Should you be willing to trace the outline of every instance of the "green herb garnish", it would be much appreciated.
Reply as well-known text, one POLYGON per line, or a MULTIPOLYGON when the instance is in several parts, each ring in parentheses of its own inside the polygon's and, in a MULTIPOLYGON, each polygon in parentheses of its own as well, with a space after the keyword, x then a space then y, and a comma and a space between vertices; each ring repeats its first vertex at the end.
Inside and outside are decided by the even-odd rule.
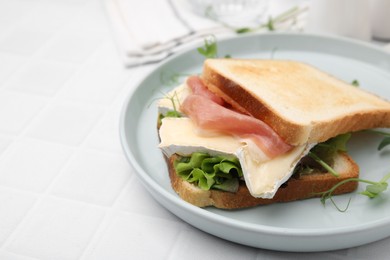
POLYGON ((367 185, 365 190, 359 193, 359 194, 364 195, 370 198, 374 198, 378 196, 387 189, 388 185, 387 181, 390 179, 390 172, 379 181, 378 182, 357 178, 350 178, 342 181, 333 186, 332 188, 324 192, 318 194, 322 195, 321 200, 321 204, 325 205, 327 200, 329 199, 336 208, 341 212, 345 212, 348 208, 350 203, 350 198, 347 206, 343 209, 342 209, 337 205, 333 199, 333 192, 339 187, 349 182, 357 182, 366 183, 370 185, 367 185))
POLYGON ((197 51, 202 55, 207 58, 217 58, 218 55, 217 54, 218 48, 217 50, 217 45, 215 36, 209 36, 204 39, 204 45, 203 49, 202 47, 197 48, 197 51))
POLYGON ((390 145, 390 132, 386 132, 377 130, 368 130, 371 132, 382 135, 383 137, 384 135, 384 137, 378 146, 378 148, 377 148, 379 151, 383 149, 385 147, 389 145, 390 145))
POLYGON ((165 95, 164 99, 165 98, 170 100, 172 104, 173 110, 170 110, 164 114, 159 114, 158 121, 158 126, 160 126, 163 118, 170 117, 178 118, 182 117, 182 115, 178 110, 176 104, 180 105, 180 102, 179 97, 178 97, 176 92, 172 95, 173 96, 165 95))
POLYGON ((359 81, 355 79, 351 82, 351 86, 352 85, 356 87, 359 87, 360 85, 359 81))
MULTIPOLYGON (((218 48, 216 39, 214 35, 210 35, 210 36, 205 38, 204 41, 204 46, 202 47, 197 48, 198 53, 202 55, 206 58, 218 58, 218 48)), ((226 58, 231 58, 233 57, 229 54, 227 54, 223 57, 226 58)))
POLYGON ((269 18, 266 23, 261 24, 256 27, 248 27, 236 28, 235 31, 238 34, 242 34, 246 33, 255 32, 259 30, 266 29, 270 31, 275 31, 278 24, 285 22, 292 19, 296 19, 296 16, 303 11, 305 10, 303 9, 298 9, 300 8, 296 6, 291 8, 277 16, 273 18, 274 17, 269 17, 269 18))
POLYGON ((271 16, 268 20, 269 21, 265 24, 267 29, 270 31, 274 31, 275 29, 275 27, 274 22, 275 24, 274 18, 273 20, 271 16))
POLYGON ((327 163, 319 157, 314 153, 313 152, 309 152, 308 155, 324 168, 326 170, 334 176, 337 177, 339 177, 339 173, 338 173, 327 163))
POLYGON ((378 147, 378 150, 381 150, 385 147, 390 144, 390 136, 386 137, 381 141, 381 142, 378 147))
POLYGON ((238 34, 240 34, 252 32, 253 29, 252 29, 248 27, 241 27, 243 28, 239 28, 234 31, 238 34))
POLYGON ((330 139, 325 142, 317 144, 316 146, 312 148, 308 155, 315 161, 334 176, 338 177, 340 175, 329 165, 333 164, 333 159, 338 152, 346 152, 347 150, 346 145, 351 136, 350 132, 345 134, 342 134, 330 139))

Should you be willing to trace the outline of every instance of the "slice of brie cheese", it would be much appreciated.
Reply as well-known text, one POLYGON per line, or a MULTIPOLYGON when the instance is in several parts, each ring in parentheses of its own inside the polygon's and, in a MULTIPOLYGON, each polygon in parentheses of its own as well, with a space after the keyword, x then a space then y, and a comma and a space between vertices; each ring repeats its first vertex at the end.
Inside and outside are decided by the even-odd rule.
POLYGON ((164 118, 159 131, 161 142, 159 146, 167 157, 176 153, 180 155, 189 155, 195 152, 205 152, 211 155, 225 154, 234 155, 239 159, 242 169, 245 181, 252 196, 262 198, 272 198, 282 184, 290 178, 295 167, 302 157, 308 153, 312 146, 310 145, 304 145, 296 147, 287 153, 272 159, 271 160, 263 156, 258 156, 255 149, 244 140, 240 140, 229 135, 219 135, 203 136, 198 134, 195 126, 189 118, 164 118))
POLYGON ((260 161, 254 160, 247 146, 244 146, 235 153, 239 160, 241 165, 245 181, 249 191, 254 197, 267 198, 273 198, 279 187, 291 177, 295 167, 302 157, 308 153, 311 148, 306 145, 302 145, 293 148, 293 149, 286 153, 270 160, 264 161, 260 161))
POLYGON ((232 136, 226 135, 214 135, 206 136, 198 134, 197 129, 193 122, 188 118, 168 118, 170 117, 162 119, 162 124, 159 130, 159 133, 161 141, 159 146, 167 157, 169 157, 176 153, 183 156, 188 156, 195 152, 203 152, 208 153, 213 156, 219 154, 234 155, 236 151, 240 149, 242 145, 239 140, 238 140, 232 136))

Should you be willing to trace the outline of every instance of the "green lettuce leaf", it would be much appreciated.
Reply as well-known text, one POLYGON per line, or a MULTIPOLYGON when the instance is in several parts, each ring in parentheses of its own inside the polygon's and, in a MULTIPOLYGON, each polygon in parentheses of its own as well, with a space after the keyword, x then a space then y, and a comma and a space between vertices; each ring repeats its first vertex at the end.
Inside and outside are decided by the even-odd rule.
POLYGON ((232 156, 211 156, 206 153, 194 153, 189 157, 181 157, 175 161, 174 166, 177 174, 185 180, 196 185, 203 190, 218 189, 231 192, 237 191, 239 184, 239 178, 242 177, 242 170, 237 158, 232 156))

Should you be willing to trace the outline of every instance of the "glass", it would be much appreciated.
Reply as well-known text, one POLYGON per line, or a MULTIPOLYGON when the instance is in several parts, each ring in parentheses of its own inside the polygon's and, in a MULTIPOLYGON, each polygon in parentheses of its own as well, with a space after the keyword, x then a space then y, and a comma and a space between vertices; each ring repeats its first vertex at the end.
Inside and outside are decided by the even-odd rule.
POLYGON ((268 0, 188 0, 194 12, 220 22, 225 23, 231 26, 242 26, 255 25, 260 23, 264 21, 264 17, 268 7, 268 0))

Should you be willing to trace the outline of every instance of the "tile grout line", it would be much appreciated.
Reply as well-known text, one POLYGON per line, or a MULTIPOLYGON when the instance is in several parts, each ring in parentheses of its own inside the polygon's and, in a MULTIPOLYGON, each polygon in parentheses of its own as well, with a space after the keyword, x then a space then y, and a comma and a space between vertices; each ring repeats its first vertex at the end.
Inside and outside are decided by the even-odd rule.
MULTIPOLYGON (((58 98, 59 93, 64 86, 76 76, 77 76, 81 69, 87 65, 88 59, 84 63, 80 65, 77 72, 72 75, 66 80, 55 94, 51 96, 47 96, 30 93, 28 95, 36 96, 36 97, 47 100, 46 104, 31 118, 27 124, 26 128, 15 136, 15 141, 19 140, 24 136, 26 136, 26 134, 33 123, 33 122, 37 120, 42 113, 48 107, 53 103, 55 103, 58 98)), ((64 24, 61 29, 57 30, 57 32, 53 32, 53 35, 33 54, 28 58, 24 64, 19 66, 21 69, 27 65, 37 57, 39 57, 40 53, 51 44, 55 35, 59 35, 62 33, 62 29, 66 28, 66 24, 64 24)), ((12 77, 12 75, 10 75, 6 81, 2 83, 2 91, 14 93, 21 93, 21 91, 17 91, 10 89, 5 88, 12 77)), ((79 10, 77 16, 81 16, 83 11, 79 10)), ((19 70, 17 69, 11 74, 15 74, 19 70)))
MULTIPOLYGON (((110 225, 111 221, 114 217, 115 213, 123 211, 124 210, 119 209, 118 203, 118 199, 123 195, 134 177, 134 175, 131 175, 115 198, 110 208, 107 209, 107 214, 100 224, 98 226, 93 235, 89 241, 81 254, 79 258, 80 260, 85 258, 92 253, 92 247, 97 243, 101 236, 108 227, 110 225)), ((85 149, 89 149, 85 146, 89 135, 93 132, 91 131, 86 137, 81 145, 85 149)), ((126 85, 127 82, 130 75, 127 75, 123 80, 122 85, 126 85)), ((112 110, 113 103, 110 107, 106 110, 104 114, 108 114, 111 108, 112 110)), ((103 114, 100 121, 104 120, 104 116, 103 114)), ((132 167, 129 167, 130 171, 133 171, 132 167)))
MULTIPOLYGON (((19 69, 24 67, 30 62, 40 55, 41 52, 50 45, 57 35, 61 34, 63 29, 66 28, 67 24, 65 22, 63 25, 59 25, 57 29, 50 33, 50 37, 32 54, 29 55, 7 51, 0 49, 0 52, 10 53, 13 55, 17 55, 26 58, 26 60, 22 65, 18 66, 20 68, 19 69)), ((34 15, 32 14, 28 15, 30 16, 23 17, 19 23, 14 25, 11 31, 18 27, 19 25, 23 23, 23 21, 27 21, 34 15)), ((13 74, 15 74, 18 70, 13 71, 15 72, 10 73, 10 75, 8 75, 6 80, 2 83, 2 87, 6 86, 7 82, 9 81, 13 74)), ((81 11, 77 11, 80 12, 76 15, 80 16, 81 15, 81 11)), ((35 7, 35 9, 39 10, 40 8, 39 7, 35 7)), ((34 7, 31 8, 34 9, 34 7)))
POLYGON ((116 213, 121 212, 123 212, 123 210, 119 208, 118 203, 118 199, 125 193, 126 189, 131 182, 134 177, 132 174, 126 183, 118 194, 111 206, 108 210, 107 214, 107 218, 104 219, 99 225, 91 238, 84 249, 79 258, 79 260, 83 260, 84 259, 93 252, 93 247, 99 240, 104 232, 109 226, 116 213))
MULTIPOLYGON (((101 116, 91 127, 91 131, 87 134, 82 142, 77 146, 71 146, 74 150, 65 163, 62 168, 57 175, 46 188, 45 191, 37 195, 37 200, 24 216, 24 217, 14 229, 3 243, 3 244, 0 248, 0 250, 4 250, 8 252, 6 249, 9 245, 14 239, 14 238, 23 227, 25 223, 34 210, 40 205, 45 198, 52 197, 73 202, 80 203, 104 209, 106 212, 103 214, 105 215, 99 224, 95 232, 94 231, 92 237, 83 251, 82 256, 83 256, 92 243, 92 240, 98 239, 97 235, 104 231, 99 231, 104 229, 109 223, 105 226, 103 222, 108 221, 107 218, 111 219, 113 217, 106 217, 107 213, 113 215, 117 210, 112 210, 109 208, 96 204, 92 204, 84 201, 65 198, 54 194, 51 194, 52 188, 63 174, 64 170, 71 161, 77 154, 78 151, 85 150, 91 150, 107 154, 111 154, 118 155, 116 154, 102 151, 98 149, 94 149, 86 147, 86 141, 89 135, 91 135, 93 129, 104 119, 104 115, 109 112, 105 109, 101 116)), ((64 144, 56 142, 50 142, 46 140, 42 140, 38 138, 28 137, 37 140, 52 143, 64 145, 64 144)), ((16 138, 18 140, 24 137, 26 130, 16 138)), ((41 110, 34 118, 36 120, 42 112, 41 110)), ((128 180, 122 189, 125 189, 129 180, 128 180)), ((50 101, 47 105, 48 106, 55 101, 50 101)), ((119 194, 123 193, 121 191, 119 194)))
POLYGON ((5 250, 13 240, 16 235, 18 234, 19 230, 23 228, 24 224, 28 220, 30 215, 32 215, 32 212, 41 204, 42 204, 43 200, 49 196, 50 196, 49 191, 48 189, 51 185, 61 174, 74 156, 75 152, 73 151, 72 153, 66 161, 61 169, 57 175, 53 179, 51 183, 47 186, 43 192, 37 194, 37 196, 36 200, 33 204, 33 205, 27 212, 24 217, 21 221, 14 229, 3 243, 3 244, 0 248, 0 250, 3 249, 5 250))
MULTIPOLYGON (((100 150, 86 147, 86 141, 91 134, 93 130, 104 118, 107 113, 108 109, 105 107, 101 116, 91 125, 91 129, 84 138, 83 141, 76 146, 70 145, 73 151, 57 174, 43 192, 35 194, 36 198, 35 201, 21 220, 4 241, 0 247, 0 250, 4 250, 8 252, 6 249, 14 240, 14 239, 27 222, 34 211, 37 208, 42 204, 44 199, 52 197, 62 200, 67 200, 67 199, 50 194, 53 186, 63 174, 64 170, 69 164, 75 156, 77 152, 84 149, 89 150, 94 150, 104 152, 100 150)), ((27 127, 16 135, 12 136, 13 142, 8 145, 2 156, 6 156, 10 152, 10 146, 14 143, 26 137, 45 142, 59 144, 56 142, 50 142, 46 140, 42 140, 38 138, 30 137, 26 134, 31 128, 34 123, 39 119, 49 106, 58 101, 60 95, 64 90, 67 84, 76 78, 97 54, 100 48, 98 47, 83 63, 78 66, 76 71, 66 80, 55 94, 49 97, 40 95, 36 95, 45 100, 46 104, 26 123, 27 127)), ((2 83, 2 87, 6 86, 14 74, 22 68, 33 62, 34 59, 41 58, 40 55, 52 42, 62 32, 52 33, 50 38, 32 55, 31 55, 13 72, 8 75, 7 79, 2 83)), ((69 199, 69 201, 80 203, 97 207, 114 214, 115 210, 111 207, 109 208, 76 200, 69 199)), ((107 219, 105 211, 105 215, 99 224, 98 227, 92 236, 92 238, 97 237, 99 233, 98 231, 104 229, 103 221, 107 219)), ((122 190, 114 201, 114 204, 127 186, 131 179, 131 177, 123 186, 122 190)), ((123 78, 123 85, 128 81, 129 75, 123 78)), ((28 194, 30 191, 14 189, 28 194)), ((83 253, 85 252, 92 240, 91 238, 83 253)), ((7 89, 5 91, 15 92, 15 90, 7 89)), ((70 24, 66 24, 61 27, 66 28, 70 24)), ((79 11, 78 16, 82 15, 82 11, 79 11)), ((60 142, 61 145, 70 146, 60 142)), ((13 189, 12 188, 4 186, 9 189, 13 189)), ((99 105, 95 105, 94 106, 99 107, 99 105)))
MULTIPOLYGON (((22 255, 14 252, 6 251, 4 249, 4 253, 5 252, 16 257, 15 259, 19 259, 19 257, 23 257, 23 260, 41 260, 38 258, 34 258, 36 257, 22 255), (29 259, 24 259, 27 257, 29 259)), ((0 251, 1 253, 1 248, 0 251)))
POLYGON ((189 224, 183 221, 184 225, 183 228, 180 229, 180 231, 177 236, 178 240, 177 238, 175 241, 172 245, 168 255, 166 259, 170 260, 174 260, 173 256, 172 255, 175 251, 176 247, 177 248, 180 241, 179 237, 184 236, 184 233, 188 231, 190 226, 189 224))
MULTIPOLYGON (((0 41, 4 39, 7 35, 8 34, 23 23, 23 22, 28 20, 29 19, 33 16, 32 11, 34 10, 36 11, 40 9, 40 7, 36 6, 32 6, 34 7, 30 7, 29 11, 29 15, 26 16, 21 18, 17 23, 11 25, 7 32, 4 34, 0 36, 0 41)), ((2 51, 1 49, 0 51, 2 51)), ((14 54, 13 52, 12 54, 14 54)))
MULTIPOLYGON (((55 103, 57 103, 60 94, 64 87, 76 77, 77 77, 82 69, 86 67, 88 63, 88 59, 87 59, 74 74, 70 77, 64 82, 62 87, 52 96, 50 96, 50 97, 37 94, 29 93, 27 94, 30 95, 35 96, 42 99, 47 99, 46 103, 29 121, 26 128, 18 134, 14 136, 15 141, 20 139, 24 136, 29 136, 25 134, 28 132, 30 127, 34 124, 34 122, 38 120, 42 113, 51 105, 55 103)), ((2 89, 2 91, 13 92, 19 93, 22 91, 17 91, 10 89, 2 89)), ((100 105, 96 105, 94 104, 91 106, 98 107, 104 109, 104 106, 100 105)), ((69 102, 65 102, 68 103, 79 104, 79 102, 75 102, 71 101, 69 102)), ((51 142, 58 144, 67 145, 59 142, 51 142)), ((38 140, 43 140, 39 138, 29 137, 38 140)), ((69 145, 69 146, 76 147, 73 145, 69 145)), ((42 141, 46 141, 48 140, 44 140, 42 141)))
MULTIPOLYGON (((69 157, 66 161, 57 175, 53 179, 43 192, 36 195, 37 197, 35 201, 19 223, 12 231, 4 241, 0 247, 0 250, 8 251, 6 249, 13 240, 21 228, 23 228, 24 224, 32 213, 42 202, 44 198, 50 196, 50 188, 53 184, 59 177, 74 156, 75 156, 77 147, 72 147, 76 149, 74 149, 69 157)), ((55 103, 58 97, 60 90, 56 92, 56 94, 51 97, 45 97, 39 96, 43 99, 49 99, 45 105, 33 117, 29 120, 28 125, 23 131, 14 136, 14 139, 12 143, 8 145, 7 149, 2 153, 1 157, 3 157, 10 153, 9 148, 12 144, 17 142, 26 136, 26 134, 34 121, 38 120, 40 116, 51 104, 55 103)), ((49 45, 52 40, 54 36, 51 36, 49 40, 40 47, 21 67, 27 64, 36 57, 49 45)), ((92 58, 90 57, 79 67, 79 72, 88 64, 88 60, 92 58)), ((75 77, 78 73, 77 72, 65 81, 62 87, 64 87, 71 79, 75 77)), ((83 12, 79 11, 77 16, 81 16, 83 12)), ((52 34, 59 34, 63 32, 59 31, 52 34)), ((87 0, 81 8, 85 6, 88 1, 87 0)), ((2 84, 5 84, 9 81, 9 77, 8 80, 2 84)), ((64 24, 63 28, 67 26, 64 24)), ((53 143, 57 144, 56 142, 53 143)))
MULTIPOLYGON (((49 198, 51 197, 52 199, 66 201, 72 203, 87 205, 89 207, 97 208, 103 211, 105 211, 109 208, 101 205, 95 204, 94 204, 79 200, 75 200, 56 196, 50 194, 48 189, 46 189, 43 193, 37 194, 36 195, 36 200, 31 207, 26 213, 22 220, 19 223, 8 236, 7 238, 0 247, 0 250, 4 250, 8 252, 7 248, 13 241, 15 237, 24 226, 25 224, 28 220, 30 215, 32 215, 33 211, 37 208, 42 204, 44 199, 49 198)), ((56 176, 55 180, 58 177, 56 176)), ((62 172, 63 170, 59 171, 62 172)))

